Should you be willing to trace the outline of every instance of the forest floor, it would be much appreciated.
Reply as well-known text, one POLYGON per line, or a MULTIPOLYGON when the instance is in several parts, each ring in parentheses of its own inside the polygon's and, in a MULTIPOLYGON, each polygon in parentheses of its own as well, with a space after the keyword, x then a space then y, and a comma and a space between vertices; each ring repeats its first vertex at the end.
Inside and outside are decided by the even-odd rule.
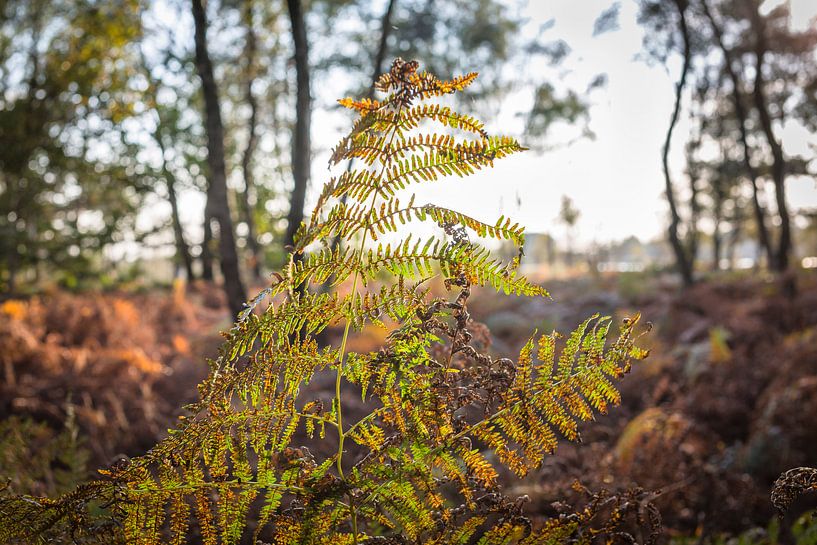
MULTIPOLYGON (((796 297, 786 297, 775 279, 757 276, 720 276, 682 292, 668 277, 643 274, 622 274, 547 282, 554 301, 500 297, 482 290, 476 292, 470 305, 472 316, 490 327, 495 353, 513 356, 535 329, 568 331, 596 311, 619 319, 638 311, 655 327, 643 340, 652 353, 622 383, 623 404, 606 416, 582 426, 582 444, 563 443, 538 471, 522 480, 503 476, 511 493, 530 497, 527 508, 532 515, 555 516, 562 508, 559 502, 582 503, 576 480, 591 490, 647 489, 662 514, 666 536, 705 537, 766 526, 774 515, 769 500, 770 486, 780 473, 792 467, 817 464, 817 275, 800 276, 796 297)), ((198 284, 164 291, 71 294, 58 291, 0 304, 0 421, 6 424, 6 437, 0 436, 0 476, 19 471, 29 462, 7 429, 22 416, 45 424, 57 434, 74 413, 77 433, 89 455, 88 468, 108 465, 119 457, 143 453, 172 426, 182 407, 196 398, 196 385, 207 373, 206 357, 215 357, 221 341, 219 331, 230 326, 218 288, 198 284)), ((377 349, 386 332, 372 326, 350 341, 350 350, 377 349)), ((50 492, 52 477, 46 469, 26 480, 16 476, 17 483, 35 493, 50 492)), ((324 395, 335 386, 328 377, 318 377, 310 390, 324 395)))

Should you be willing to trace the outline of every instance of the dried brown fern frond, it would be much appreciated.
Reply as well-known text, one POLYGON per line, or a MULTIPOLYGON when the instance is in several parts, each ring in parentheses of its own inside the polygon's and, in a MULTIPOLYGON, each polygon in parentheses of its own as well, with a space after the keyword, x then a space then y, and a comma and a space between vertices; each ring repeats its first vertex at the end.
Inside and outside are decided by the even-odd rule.
POLYGON ((808 492, 813 492, 817 491, 817 469, 808 467, 799 467, 788 470, 779 476, 772 487, 771 500, 772 504, 782 517, 799 496, 808 492))
MULTIPOLYGON (((620 401, 614 382, 647 353, 637 347, 639 316, 624 321, 615 339, 609 339, 610 318, 593 316, 563 339, 555 333, 532 337, 515 360, 482 353, 474 340, 468 304, 472 286, 485 286, 516 295, 544 297, 548 292, 517 273, 519 258, 499 260, 471 237, 507 240, 521 248, 525 241, 522 227, 506 218, 484 221, 401 194, 415 185, 453 175, 465 177, 523 149, 513 138, 489 136, 481 122, 429 100, 463 90, 477 77, 473 73, 447 81, 418 70, 418 63, 398 60, 376 85, 386 96, 380 100, 340 101, 359 115, 350 134, 336 147, 333 162, 360 158, 359 164, 327 182, 307 223, 299 228, 288 265, 239 317, 200 391, 200 400, 187 408, 191 415, 149 452, 103 474, 107 476, 70 497, 27 505, 25 517, 38 527, 76 527, 81 520, 66 514, 65 508, 105 496, 111 503, 110 517, 122 523, 118 536, 127 543, 184 543, 194 534, 207 545, 255 542, 323 544, 388 543, 552 543, 577 533, 572 521, 556 521, 537 529, 522 514, 522 501, 502 495, 497 466, 506 465, 520 476, 539 465, 560 439, 577 440, 580 424, 620 401), (383 348, 368 354, 348 351, 350 332, 387 321, 393 325, 383 348), (335 372, 335 391, 331 404, 303 397, 302 391, 317 372, 335 372), (332 443, 334 454, 320 460, 293 442, 298 430, 332 443), (345 399, 354 388, 360 391, 371 412, 353 421, 344 411, 345 399), (314 337, 330 325, 342 325, 344 333, 339 346, 319 347, 314 337), (352 285, 347 295, 329 294, 315 288, 329 280, 352 285), (452 294, 451 299, 431 297, 427 284, 436 276, 452 294), (411 223, 429 223, 437 232, 421 237, 411 232, 411 223), (337 236, 345 243, 333 249, 323 242, 337 236), (257 310, 265 297, 274 301, 262 312, 257 310), (373 279, 391 279, 377 288, 373 279)), ((0 521, 0 537, 8 539, 35 535, 0 521)), ((17 509, 30 499, 0 496, 0 509, 17 509)))

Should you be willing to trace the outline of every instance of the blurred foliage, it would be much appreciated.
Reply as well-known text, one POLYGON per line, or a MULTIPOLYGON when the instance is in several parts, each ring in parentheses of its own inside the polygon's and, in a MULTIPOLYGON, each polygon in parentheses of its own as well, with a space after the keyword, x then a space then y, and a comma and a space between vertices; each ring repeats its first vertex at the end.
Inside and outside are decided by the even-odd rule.
MULTIPOLYGON (((670 545, 690 545, 694 544, 715 545, 777 545, 783 543, 787 543, 791 545, 817 545, 817 512, 812 511, 803 514, 792 523, 789 531, 791 536, 785 540, 781 540, 781 523, 780 519, 772 519, 766 527, 758 527, 749 529, 737 535, 718 535, 701 540, 700 536, 693 536, 675 537, 670 540, 670 545)), ((782 523, 788 524, 788 521, 782 523)))
POLYGON ((4 260, 0 278, 10 289, 20 271, 35 269, 45 262, 76 275, 102 267, 102 248, 133 228, 134 213, 140 205, 146 188, 140 177, 145 167, 136 160, 139 145, 128 138, 126 124, 142 106, 134 66, 134 45, 141 35, 138 15, 142 4, 136 0, 102 4, 91 1, 12 1, 3 3, 0 32, 4 37, 0 60, 3 93, 0 97, 0 134, 4 135, 0 151, 0 253, 4 260))
MULTIPOLYGON (((0 304, 0 365, 3 369, 0 384, 0 418, 29 417, 57 429, 67 420, 73 423, 90 439, 88 446, 96 465, 108 464, 114 455, 138 453, 148 448, 174 415, 179 397, 190 396, 191 392, 168 395, 163 382, 172 376, 174 365, 191 357, 189 345, 181 335, 189 335, 197 323, 182 288, 173 299, 159 295, 87 294, 75 295, 58 292, 24 300, 10 299, 0 304), (65 404, 70 395, 75 405, 65 404)), ((197 373, 195 368, 185 373, 197 373)))
POLYGON ((46 495, 64 494, 89 478, 90 474, 89 465, 90 453, 84 447, 75 418, 75 413, 69 401, 67 407, 67 417, 63 431, 55 432, 45 423, 15 416, 0 421, 0 473, 9 479, 4 485, 11 493, 41 496, 46 495))

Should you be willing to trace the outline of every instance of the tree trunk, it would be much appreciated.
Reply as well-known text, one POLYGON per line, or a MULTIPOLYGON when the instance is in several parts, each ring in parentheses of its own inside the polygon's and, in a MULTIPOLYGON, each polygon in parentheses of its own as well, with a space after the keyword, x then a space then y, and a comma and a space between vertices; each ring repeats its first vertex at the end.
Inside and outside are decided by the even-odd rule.
POLYGON ((556 261, 556 252, 554 240, 550 234, 546 234, 546 240, 547 262, 550 268, 554 268, 556 261))
POLYGON ((17 277, 18 271, 19 255, 16 249, 14 247, 7 257, 8 275, 7 290, 7 294, 12 295, 16 294, 17 284, 17 277))
MULTIPOLYGON (((162 136, 163 122, 158 103, 155 109, 156 119, 156 128, 152 135, 160 150, 162 157, 162 171, 168 194, 168 200, 171 206, 171 218, 177 255, 176 260, 184 267, 188 281, 194 280, 194 275, 190 250, 185 238, 179 215, 177 194, 175 190, 176 178, 172 171, 168 166, 166 158, 166 150, 162 136)), ((151 78, 150 68, 142 52, 141 58, 149 84, 149 92, 152 100, 156 101, 158 84, 151 78)))
POLYGON ((210 172, 208 194, 208 204, 210 216, 219 222, 219 248, 221 269, 224 280, 224 288, 231 314, 235 317, 243 308, 246 300, 246 293, 240 277, 236 247, 226 185, 226 171, 224 155, 223 129, 216 85, 212 65, 207 48, 207 22, 202 0, 192 0, 192 8, 195 24, 196 67, 202 84, 205 106, 205 117, 208 146, 208 164, 210 172))
POLYGON ((713 252, 712 256, 713 262, 711 267, 713 271, 720 271, 720 264, 722 248, 722 243, 721 230, 723 202, 719 195, 717 196, 713 208, 713 220, 714 224, 713 231, 712 248, 713 252))
MULTIPOLYGON (((701 210, 701 206, 699 200, 699 195, 700 191, 698 181, 699 173, 697 169, 689 169, 689 176, 690 196, 689 205, 690 213, 688 225, 688 231, 685 235, 686 249, 686 253, 691 268, 693 268, 698 255, 699 237, 699 221, 701 210)), ((699 135, 692 148, 688 150, 688 156, 687 160, 690 165, 694 159, 694 154, 701 144, 701 136, 699 135)))
POLYGON ((174 233, 177 249, 177 256, 184 268, 188 281, 194 280, 194 273, 192 263, 192 258, 189 251, 189 247, 184 237, 183 228, 180 221, 177 197, 175 190, 175 179, 172 174, 168 176, 169 172, 166 168, 165 175, 169 201, 171 205, 172 219, 174 233))
POLYGON ((741 144, 743 151, 743 162, 748 176, 752 185, 752 198, 755 221, 758 233, 758 240, 767 258, 768 265, 771 269, 774 260, 774 256, 766 223, 766 215, 759 198, 760 189, 757 171, 751 161, 751 149, 748 142, 748 133, 747 124, 748 114, 742 100, 740 80, 734 66, 734 60, 732 52, 726 45, 723 39, 723 31, 716 21, 709 7, 707 0, 702 0, 702 7, 724 58, 724 67, 732 85, 732 99, 739 128, 741 144))
POLYGON ((166 162, 163 159, 163 173, 166 181, 166 185, 168 193, 168 199, 171 206, 171 212, 173 228, 177 251, 177 258, 184 267, 188 281, 192 281, 194 277, 192 262, 192 258, 190 254, 189 247, 184 237, 183 229, 180 220, 177 197, 175 189, 176 178, 167 166, 166 162))
POLYGON ((572 268, 574 263, 573 240, 570 230, 566 234, 566 246, 564 255, 565 263, 568 269, 572 268))
POLYGON ((257 238, 253 206, 253 198, 254 184, 252 170, 252 161, 258 138, 257 133, 257 114, 258 104, 252 90, 252 86, 256 75, 257 38, 253 26, 253 0, 245 0, 245 23, 247 27, 246 45, 245 50, 247 80, 246 85, 246 100, 250 107, 250 116, 248 122, 248 137, 247 144, 242 157, 242 169, 244 181, 244 190, 240 196, 243 219, 248 228, 247 237, 248 244, 251 254, 251 271, 255 279, 261 279, 261 250, 257 238))
POLYGON ((757 174, 753 171, 750 175, 752 186, 752 200, 756 226, 758 231, 758 239, 762 250, 766 257, 768 267, 771 268, 774 260, 774 256, 769 233, 766 223, 766 213, 760 201, 760 187, 757 174))
POLYGON ((736 249, 742 233, 742 225, 743 219, 741 214, 735 209, 735 215, 731 221, 731 227, 727 249, 727 258, 730 270, 734 270, 735 266, 735 257, 736 249))
POLYGON ((292 154, 292 165, 294 185, 291 195, 287 228, 285 236, 285 246, 291 246, 294 242, 294 237, 304 218, 304 206, 307 187, 310 175, 310 127, 311 109, 310 78, 308 60, 308 47, 303 9, 300 0, 287 0, 287 4, 291 23, 294 46, 294 55, 297 87, 296 96, 296 121, 293 135, 292 154))
POLYGON ((662 162, 665 181, 665 190, 671 216, 668 231, 669 240, 675 256, 678 269, 684 285, 689 287, 693 282, 692 265, 691 260, 687 255, 678 232, 680 220, 674 194, 673 186, 669 169, 669 156, 673 133, 679 117, 683 91, 685 87, 690 66, 691 54, 689 31, 687 25, 685 0, 673 0, 680 17, 680 26, 684 47, 683 55, 684 59, 681 73, 678 83, 676 84, 675 103, 669 126, 667 131, 662 154, 662 162))
POLYGON ((374 59, 372 76, 370 80, 370 84, 366 98, 373 98, 375 90, 374 84, 378 78, 385 70, 384 64, 386 55, 388 38, 392 29, 391 21, 394 9, 396 5, 396 0, 390 0, 386 10, 383 15, 381 21, 381 27, 380 38, 377 51, 374 59))
POLYGON ((201 246, 200 260, 202 268, 201 278, 206 281, 210 282, 214 280, 213 265, 213 257, 211 249, 212 239, 212 218, 209 212, 210 205, 209 204, 210 200, 209 191, 208 192, 204 213, 203 228, 203 234, 201 246))
POLYGON ((188 281, 192 281, 194 278, 192 259, 188 245, 184 237, 183 227, 180 221, 177 196, 175 189, 176 180, 175 176, 168 166, 165 157, 165 147, 160 132, 161 122, 161 117, 157 114, 158 121, 157 128, 153 136, 159 147, 159 149, 162 154, 162 173, 164 177, 168 194, 168 200, 171 206, 171 218, 177 254, 177 259, 185 269, 188 281))
POLYGON ((775 195, 778 212, 781 222, 779 239, 774 256, 773 268, 778 272, 784 272, 788 269, 791 244, 790 219, 787 206, 785 192, 786 166, 784 154, 780 143, 774 134, 772 122, 764 89, 765 84, 763 75, 764 59, 767 49, 767 44, 765 34, 765 24, 761 15, 757 11, 758 5, 752 13, 752 22, 756 39, 754 52, 756 61, 753 93, 754 105, 758 112, 762 130, 771 149, 773 158, 772 169, 772 176, 775 188, 775 195))
POLYGON ((699 222, 701 207, 698 197, 700 192, 697 179, 694 177, 690 179, 691 196, 690 197, 690 209, 689 230, 686 234, 687 250, 687 254, 690 265, 690 267, 694 267, 698 254, 699 240, 700 235, 699 228, 699 222))

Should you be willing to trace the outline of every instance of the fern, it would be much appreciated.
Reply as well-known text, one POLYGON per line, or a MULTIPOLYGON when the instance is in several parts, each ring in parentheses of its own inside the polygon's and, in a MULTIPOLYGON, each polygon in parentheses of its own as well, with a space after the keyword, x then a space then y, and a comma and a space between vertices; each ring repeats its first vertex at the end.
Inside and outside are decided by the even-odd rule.
POLYGON ((647 354, 636 346, 638 315, 624 321, 615 340, 608 341, 610 318, 593 316, 563 340, 555 333, 531 337, 515 362, 481 353, 473 346, 468 302, 473 286, 485 286, 516 295, 547 297, 547 291, 517 273, 519 258, 502 262, 470 237, 507 240, 521 248, 525 241, 522 227, 503 216, 487 223, 450 209, 418 203, 403 191, 450 175, 465 176, 523 149, 513 138, 489 136, 480 121, 429 100, 460 91, 474 81, 476 73, 444 81, 399 58, 375 86, 386 95, 382 100, 339 101, 359 115, 351 132, 334 150, 333 163, 357 158, 359 164, 326 184, 309 221, 299 228, 287 267, 248 306, 236 322, 186 418, 147 454, 100 473, 104 476, 57 500, 10 495, 0 496, 0 541, 37 541, 62 530, 78 542, 184 543, 195 536, 207 545, 270 541, 274 543, 550 543, 578 533, 578 518, 552 522, 535 531, 522 513, 522 502, 502 495, 497 468, 503 464, 520 476, 539 466, 561 439, 577 440, 580 424, 620 402, 614 382, 629 370, 631 361, 647 354), (368 323, 394 324, 383 349, 370 353, 349 353, 348 336, 368 323), (336 392, 331 404, 303 399, 302 388, 321 371, 335 372, 336 392), (335 454, 322 460, 292 442, 299 431, 336 445, 335 454), (353 384, 372 412, 350 423, 342 402, 353 384), (319 347, 315 336, 333 324, 344 327, 340 346, 319 347), (440 276, 454 300, 430 297, 429 280, 440 276), (351 285, 347 295, 325 294, 319 286, 328 281, 351 285), (408 232, 417 221, 437 226, 437 233, 421 238, 408 232), (320 244, 336 236, 346 243, 333 249, 320 244), (449 132, 422 133, 428 123, 449 132), (378 287, 373 281, 385 275, 394 280, 378 287), (261 300, 271 301, 262 312, 261 300))

